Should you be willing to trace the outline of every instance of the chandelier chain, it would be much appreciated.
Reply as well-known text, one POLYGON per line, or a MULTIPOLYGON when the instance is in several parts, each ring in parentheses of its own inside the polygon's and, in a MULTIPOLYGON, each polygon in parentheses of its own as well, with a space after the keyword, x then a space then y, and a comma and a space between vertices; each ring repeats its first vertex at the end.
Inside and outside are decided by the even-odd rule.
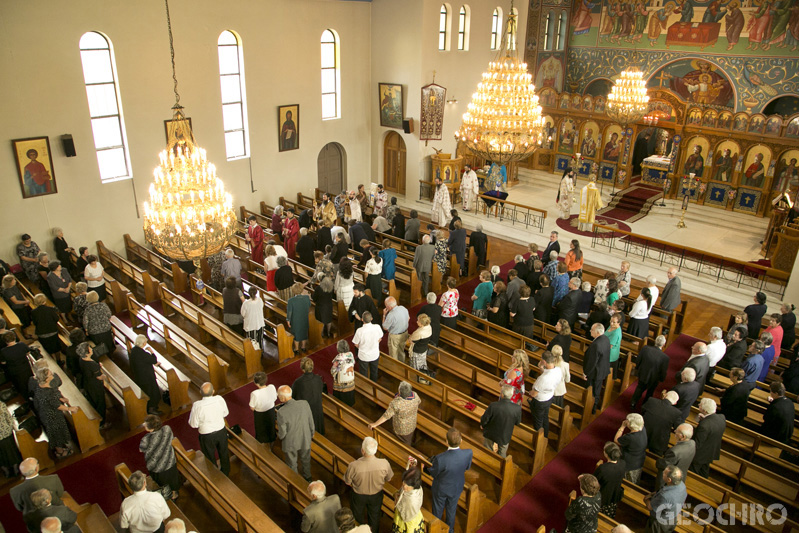
POLYGON ((176 106, 179 106, 180 97, 178 91, 178 83, 176 75, 175 57, 172 31, 170 14, 168 0, 165 0, 165 4, 169 39, 170 54, 171 58, 172 74, 174 85, 174 92, 176 100, 176 106))

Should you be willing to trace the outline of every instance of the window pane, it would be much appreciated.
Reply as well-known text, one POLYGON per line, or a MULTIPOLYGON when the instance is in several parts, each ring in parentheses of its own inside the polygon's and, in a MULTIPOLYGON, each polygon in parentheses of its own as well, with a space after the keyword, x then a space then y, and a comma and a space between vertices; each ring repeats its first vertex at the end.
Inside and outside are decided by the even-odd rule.
POLYGON ((229 132, 225 133, 226 153, 227 158, 240 157, 246 155, 244 145, 244 131, 236 131, 234 132, 229 132))
POLYGON ((118 114, 117 102, 115 88, 113 83, 99 85, 92 85, 86 86, 87 94, 89 105, 90 116, 94 117, 118 114))
POLYGON ((127 176, 129 175, 124 150, 121 148, 106 150, 99 150, 97 153, 98 163, 100 171, 101 180, 107 180, 127 176))
POLYGON ((461 14, 459 18, 459 32, 464 32, 465 30, 465 22, 466 18, 465 14, 461 14))
POLYGON ((95 147, 99 150, 103 148, 113 147, 122 145, 120 126, 118 115, 111 117, 96 119, 92 119, 92 128, 94 137, 95 147))
POLYGON ((110 59, 110 54, 108 50, 93 50, 81 52, 85 84, 93 83, 114 82, 110 59))
POLYGON ((234 104, 229 104, 223 105, 223 122, 225 131, 229 131, 243 128, 242 115, 242 109, 241 104, 238 103, 234 104))
POLYGON ((335 67, 335 44, 326 44, 322 43, 321 46, 321 64, 322 68, 330 68, 335 67))
POLYGON ((320 42, 323 43, 335 43, 335 37, 333 33, 329 30, 325 30, 322 35, 320 42))
POLYGON ((459 33, 458 36, 458 48, 459 50, 463 50, 464 48, 464 35, 463 33, 459 33))
POLYGON ((323 69, 321 75, 322 84, 321 87, 322 93, 332 93, 336 91, 336 73, 335 69, 323 69))
POLYGON ((239 73, 238 54, 238 46, 221 46, 218 48, 219 54, 219 60, 220 74, 234 74, 239 73))
POLYGON ((88 32, 82 36, 79 45, 81 50, 86 49, 108 49, 109 45, 105 38, 100 34, 96 32, 88 32))
POLYGON ((442 7, 442 11, 440 17, 440 24, 439 31, 441 32, 445 32, 446 30, 446 25, 447 19, 446 12, 442 7))
POLYGON ((241 96, 240 77, 237 75, 220 76, 221 84, 222 103, 241 102, 241 96))
POLYGON ((235 35, 229 31, 225 31, 220 34, 218 41, 218 45, 235 45, 233 46, 239 45, 235 35))
POLYGON ((439 36, 439 47, 438 45, 439 50, 445 50, 445 35, 444 33, 440 33, 439 36))
POLYGON ((336 101, 336 94, 323 94, 322 97, 322 118, 334 118, 337 116, 336 101))

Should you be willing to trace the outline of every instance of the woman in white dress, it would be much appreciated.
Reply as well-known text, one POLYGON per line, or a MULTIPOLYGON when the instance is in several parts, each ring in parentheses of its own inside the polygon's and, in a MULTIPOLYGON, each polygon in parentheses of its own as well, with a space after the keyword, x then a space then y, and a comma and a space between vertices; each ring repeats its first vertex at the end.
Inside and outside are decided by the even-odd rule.
POLYGON ((561 212, 560 219, 567 219, 570 217, 570 213, 573 202, 574 184, 574 172, 572 168, 567 168, 564 173, 560 183, 557 199, 556 198, 557 208, 561 212))

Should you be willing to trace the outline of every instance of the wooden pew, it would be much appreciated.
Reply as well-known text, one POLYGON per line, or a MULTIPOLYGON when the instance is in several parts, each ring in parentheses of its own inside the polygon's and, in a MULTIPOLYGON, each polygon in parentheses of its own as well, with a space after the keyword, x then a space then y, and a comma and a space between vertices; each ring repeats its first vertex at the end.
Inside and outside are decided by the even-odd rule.
POLYGON ((132 239, 129 234, 124 234, 124 238, 127 260, 132 261, 136 258, 145 261, 148 265, 148 271, 151 275, 159 278, 163 281, 167 279, 171 279, 175 293, 181 294, 187 291, 188 287, 187 275, 180 267, 176 261, 172 261, 145 247, 139 244, 132 239))
POLYGON ((107 392, 125 407, 130 430, 135 430, 141 426, 148 414, 147 405, 149 398, 132 379, 126 374, 110 359, 105 355, 100 357, 103 375, 105 376, 104 385, 107 392))
POLYGON ((68 492, 63 492, 61 499, 65 506, 77 514, 77 519, 76 523, 82 532, 116 533, 116 529, 109 519, 104 513, 98 504, 92 504, 86 503, 82 504, 78 504, 68 492))
POLYGON ((150 306, 144 306, 129 294, 128 299, 131 321, 134 328, 144 324, 151 328, 164 338, 166 349, 166 355, 170 356, 175 352, 181 353, 189 361, 200 367, 205 373, 217 392, 229 389, 227 374, 229 364, 217 356, 197 340, 167 319, 150 306))
MULTIPOLYGON (((643 498, 650 492, 626 480, 623 481, 624 494, 622 502, 629 507, 641 514, 649 516, 650 512, 647 508, 643 498)), ((683 518, 687 519, 674 530, 678 533, 721 533, 725 531, 719 527, 712 524, 701 524, 690 521, 690 515, 683 511, 683 518)))
MULTIPOLYGON (((119 463, 114 469, 119 490, 123 499, 133 494, 133 492, 129 485, 129 479, 132 473, 129 467, 124 463, 119 463)), ((170 510, 171 514, 164 522, 166 523, 173 519, 179 518, 184 521, 187 531, 199 531, 173 501, 167 499, 167 504, 170 510)))
POLYGON ((98 252, 98 257, 105 268, 112 266, 118 271, 128 277, 144 290, 145 301, 148 303, 158 299, 158 284, 151 277, 149 273, 144 271, 126 259, 120 256, 113 251, 104 246, 103 242, 98 240, 96 243, 98 252))
MULTIPOLYGON (((169 391, 170 403, 173 411, 192 404, 187 391, 192 380, 168 361, 169 360, 151 346, 148 351, 154 355, 161 365, 154 367, 156 378, 160 389, 169 391)), ((111 318, 112 329, 116 341, 120 344, 125 346, 128 353, 132 351, 136 338, 138 334, 121 321, 117 316, 111 318)))
POLYGON ((172 309, 180 315, 197 325, 200 329, 200 342, 207 342, 214 338, 221 342, 244 360, 247 373, 247 377, 252 377, 256 372, 263 371, 263 366, 261 360, 262 353, 260 347, 256 348, 250 339, 242 337, 219 320, 209 315, 203 310, 181 296, 169 290, 164 284, 159 284, 159 292, 164 310, 172 309))
POLYGON ((187 451, 176 437, 172 442, 176 457, 179 471, 192 485, 208 504, 212 507, 227 521, 231 528, 239 533, 282 533, 282 530, 227 477, 223 474, 200 453, 192 450, 187 451))

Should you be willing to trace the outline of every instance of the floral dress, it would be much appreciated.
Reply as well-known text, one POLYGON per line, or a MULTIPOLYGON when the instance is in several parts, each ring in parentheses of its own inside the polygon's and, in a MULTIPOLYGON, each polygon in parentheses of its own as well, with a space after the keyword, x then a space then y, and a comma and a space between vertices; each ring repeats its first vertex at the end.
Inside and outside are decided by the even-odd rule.
MULTIPOLYGON (((20 258, 24 257, 36 259, 41 250, 35 242, 31 241, 31 245, 27 247, 22 243, 18 243, 16 250, 17 254, 20 258)), ((38 269, 37 271, 38 263, 36 262, 32 262, 20 260, 21 266, 22 269, 30 280, 37 283, 39 279, 38 269)))
POLYGON ((510 400, 521 406, 522 398, 525 392, 525 387, 524 374, 522 370, 518 368, 513 368, 506 371, 504 375, 503 384, 513 387, 513 394, 510 400))
POLYGON ((446 240, 437 240, 435 244, 435 249, 433 258, 433 262, 438 266, 439 272, 443 275, 448 272, 447 263, 447 258, 448 248, 446 240))

